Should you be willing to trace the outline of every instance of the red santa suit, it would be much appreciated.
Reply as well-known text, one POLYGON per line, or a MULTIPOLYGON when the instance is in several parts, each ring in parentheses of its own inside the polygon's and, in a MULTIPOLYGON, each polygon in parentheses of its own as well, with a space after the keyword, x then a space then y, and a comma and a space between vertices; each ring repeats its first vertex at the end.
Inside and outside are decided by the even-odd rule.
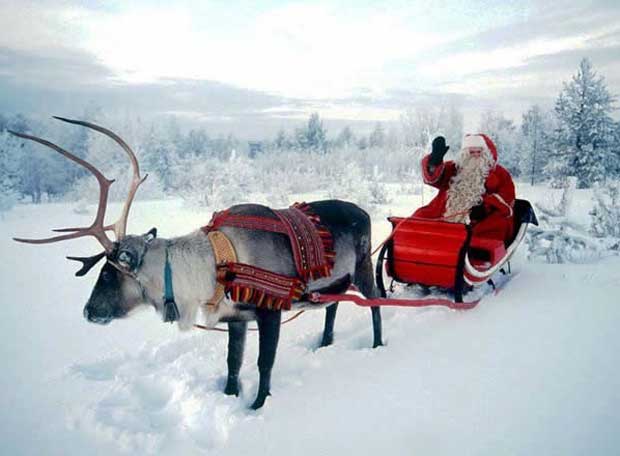
POLYGON ((486 237, 508 241, 513 234, 513 210, 515 198, 514 184, 508 171, 497 163, 497 151, 493 142, 484 134, 466 135, 463 141, 461 158, 456 161, 446 161, 429 171, 429 154, 422 159, 422 172, 425 183, 437 188, 439 192, 429 204, 417 210, 412 216, 435 219, 458 223, 471 223, 474 236, 486 237), (479 166, 468 165, 468 150, 473 147, 483 149, 479 166), (483 205, 485 216, 479 220, 470 220, 470 209, 478 205, 483 205), (473 168, 477 169, 472 173, 467 172, 473 168))

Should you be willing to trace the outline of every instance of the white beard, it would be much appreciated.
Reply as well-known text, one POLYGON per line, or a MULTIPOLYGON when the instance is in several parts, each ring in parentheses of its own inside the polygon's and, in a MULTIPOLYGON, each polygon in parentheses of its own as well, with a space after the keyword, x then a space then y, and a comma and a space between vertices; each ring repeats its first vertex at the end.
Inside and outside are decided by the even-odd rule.
POLYGON ((447 221, 455 223, 470 223, 469 210, 482 202, 482 197, 486 191, 485 187, 485 183, 489 173, 493 165, 493 161, 489 152, 485 151, 478 157, 472 156, 467 152, 463 152, 456 163, 457 171, 451 180, 448 190, 447 202, 445 211, 443 215, 447 221))

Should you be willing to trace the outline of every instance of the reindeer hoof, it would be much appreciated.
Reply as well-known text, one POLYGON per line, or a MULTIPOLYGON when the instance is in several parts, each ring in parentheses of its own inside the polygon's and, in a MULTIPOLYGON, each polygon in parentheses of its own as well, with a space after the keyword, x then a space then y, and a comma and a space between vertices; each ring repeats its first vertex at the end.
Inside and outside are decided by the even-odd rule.
POLYGON ((263 407, 264 404, 267 397, 271 395, 268 391, 266 394, 260 393, 258 395, 256 399, 252 405, 251 404, 251 409, 253 410, 257 410, 263 407))
POLYGON ((240 393, 240 388, 238 379, 228 379, 225 388, 224 393, 227 395, 232 396, 236 396, 238 397, 240 393))
POLYGON ((329 346, 333 344, 333 335, 329 336, 323 336, 322 340, 319 346, 319 348, 325 347, 329 346))

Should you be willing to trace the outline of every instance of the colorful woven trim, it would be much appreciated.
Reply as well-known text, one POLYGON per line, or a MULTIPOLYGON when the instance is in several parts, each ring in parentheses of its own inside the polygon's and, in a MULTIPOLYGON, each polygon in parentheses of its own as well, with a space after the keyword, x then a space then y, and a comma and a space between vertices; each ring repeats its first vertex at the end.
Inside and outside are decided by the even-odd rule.
MULTIPOLYGON (((215 258, 215 265, 237 262, 237 255, 231 242, 223 232, 215 230, 211 230, 207 235, 212 247, 215 258)), ((212 312, 217 310, 221 301, 222 301, 225 296, 225 286, 217 281, 213 296, 205 303, 208 311, 212 312)))
POLYGON ((224 210, 213 214, 212 218, 208 225, 201 228, 203 232, 208 233, 209 231, 216 230, 224 226, 229 226, 247 229, 260 230, 287 234, 287 231, 278 218, 271 218, 260 216, 243 215, 231 214, 229 210, 224 210))
POLYGON ((305 286, 304 282, 295 277, 289 277, 278 274, 253 266, 241 263, 228 263, 217 266, 217 281, 223 285, 231 300, 242 303, 253 304, 260 308, 276 310, 290 310, 292 301, 297 301, 302 296, 305 286))
POLYGON ((306 203, 296 203, 288 209, 278 210, 272 210, 273 218, 265 216, 232 214, 229 210, 214 213, 212 218, 208 225, 201 229, 206 233, 226 226, 280 233, 288 236, 298 274, 305 281, 326 277, 330 276, 335 260, 335 254, 332 235, 326 227, 321 224, 320 217, 313 213, 311 206, 306 203))
POLYGON ((322 225, 318 216, 313 213, 311 207, 305 203, 296 203, 288 209, 274 211, 286 228, 291 245, 297 270, 301 278, 307 281, 329 276, 333 268, 335 259, 335 253, 333 249, 333 239, 328 229, 322 225))

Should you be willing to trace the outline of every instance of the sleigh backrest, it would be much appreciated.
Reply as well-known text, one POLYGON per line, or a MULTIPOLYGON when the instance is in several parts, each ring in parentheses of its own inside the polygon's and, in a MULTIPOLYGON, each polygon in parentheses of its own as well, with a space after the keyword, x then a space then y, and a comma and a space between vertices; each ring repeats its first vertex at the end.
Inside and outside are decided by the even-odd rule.
POLYGON ((454 286, 461 251, 467 240, 468 235, 466 225, 453 223, 426 220, 414 218, 407 218, 389 217, 394 229, 398 227, 391 241, 388 253, 388 274, 400 282, 439 286, 449 288, 454 286))

